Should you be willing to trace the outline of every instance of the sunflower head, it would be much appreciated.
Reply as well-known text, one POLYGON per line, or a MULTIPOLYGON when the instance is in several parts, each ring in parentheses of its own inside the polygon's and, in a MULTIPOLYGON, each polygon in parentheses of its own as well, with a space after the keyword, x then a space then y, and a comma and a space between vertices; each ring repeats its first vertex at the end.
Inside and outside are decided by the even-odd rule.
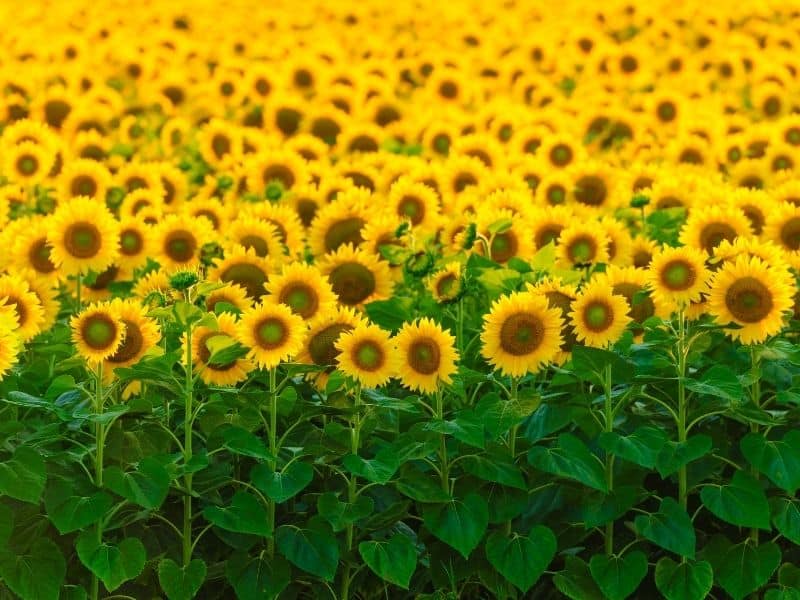
POLYGON ((241 315, 237 328, 237 340, 249 349, 248 358, 264 369, 272 369, 297 354, 302 347, 307 328, 302 318, 294 314, 289 307, 282 304, 262 302, 241 315))
POLYGON ((114 355, 119 349, 125 337, 125 326, 120 317, 118 310, 109 303, 90 305, 71 319, 72 339, 76 346, 78 353, 90 363, 99 363, 114 355))
POLYGON ((455 350, 455 338, 430 319, 425 318, 414 322, 406 323, 395 338, 399 357, 399 373, 401 381, 409 388, 426 393, 434 393, 441 383, 449 384, 453 375, 457 369, 458 352, 455 350))
POLYGON ((341 334, 335 343, 335 347, 338 352, 337 360, 339 370, 355 379, 362 386, 372 388, 385 384, 390 378, 396 374, 397 366, 397 355, 394 345, 387 332, 374 325, 362 324, 349 331, 341 334))
POLYGON ((630 321, 629 312, 629 307, 624 297, 613 293, 611 286, 607 283, 598 281, 587 284, 572 305, 572 310, 569 316, 575 329, 577 339, 587 345, 597 347, 605 347, 616 342, 620 337, 630 321))

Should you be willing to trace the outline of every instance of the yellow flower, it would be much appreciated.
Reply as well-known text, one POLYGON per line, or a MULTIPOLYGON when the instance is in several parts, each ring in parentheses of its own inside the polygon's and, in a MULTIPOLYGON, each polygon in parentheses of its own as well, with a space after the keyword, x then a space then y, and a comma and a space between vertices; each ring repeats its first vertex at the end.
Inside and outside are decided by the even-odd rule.
POLYGON ((572 304, 572 310, 569 315, 578 340, 588 346, 599 347, 605 347, 616 342, 621 336, 631 319, 628 315, 629 309, 627 302, 623 296, 614 294, 610 284, 602 282, 589 282, 580 292, 577 298, 572 304))
POLYGON ((335 307, 337 298, 328 282, 316 267, 300 263, 293 263, 283 268, 281 275, 272 275, 265 286, 269 299, 288 306, 293 312, 301 317, 309 324, 335 307))
POLYGON ((4 160, 3 171, 13 182, 30 186, 42 182, 47 176, 52 167, 54 158, 47 148, 30 141, 24 141, 14 146, 10 146, 3 149, 3 156, 4 160))
POLYGON ((235 284, 246 290, 248 296, 255 300, 259 300, 266 293, 265 284, 271 269, 269 261, 265 258, 260 258, 252 248, 246 250, 240 246, 227 253, 225 257, 216 261, 209 273, 209 280, 235 284))
POLYGON ((243 313, 237 327, 237 340, 249 349, 247 357, 263 369, 271 369, 293 357, 302 349, 307 327, 303 320, 283 304, 261 303, 243 313))
POLYGON ((221 308, 220 304, 227 304, 242 312, 251 308, 253 304, 253 300, 248 296, 246 289, 236 284, 228 284, 209 292, 205 299, 205 307, 208 312, 215 313, 221 308))
POLYGON ((398 356, 393 342, 390 338, 389 333, 374 325, 362 324, 350 331, 342 333, 335 343, 335 347, 338 352, 337 361, 339 370, 357 380, 363 387, 376 388, 386 383, 392 377, 396 375, 398 366, 398 356))
POLYGON ((188 218, 173 214, 165 217, 156 227, 153 233, 154 239, 153 243, 154 257, 164 269, 173 270, 180 268, 190 268, 198 266, 200 262, 200 254, 204 245, 214 240, 214 233, 208 221, 203 218, 188 218))
POLYGON ((704 253, 700 250, 690 247, 681 247, 677 248, 666 248, 654 255, 649 266, 647 279, 654 299, 657 303, 670 308, 684 306, 691 302, 699 302, 701 294, 707 291, 710 272, 706 267, 704 253))
POLYGON ((683 245, 705 251, 709 255, 713 253, 714 248, 724 240, 732 241, 739 236, 748 236, 752 234, 750 223, 747 217, 741 209, 732 205, 722 205, 712 202, 703 206, 697 206, 691 210, 685 224, 680 233, 680 241, 683 245))
POLYGON ((0 382, 6 376, 11 368, 16 364, 18 355, 22 348, 22 343, 18 335, 14 332, 15 326, 15 317, 8 309, 4 310, 0 309, 0 382))
POLYGON ((440 383, 451 384, 452 376, 457 370, 458 353, 455 348, 455 338, 430 319, 424 318, 414 322, 407 322, 395 337, 399 358, 398 372, 402 383, 410 389, 430 394, 436 392, 440 383))
POLYGON ((320 264, 320 271, 327 276, 333 290, 337 296, 340 304, 356 307, 377 299, 389 297, 392 290, 392 277, 386 262, 379 259, 376 255, 361 249, 356 250, 352 245, 344 245, 335 252, 325 256, 320 264))
POLYGON ((446 303, 455 301, 460 297, 464 290, 464 285, 461 262, 450 262, 442 269, 436 272, 428 278, 427 285, 433 296, 440 303, 446 303))
POLYGON ((124 327, 124 339, 118 348, 105 359, 103 374, 107 378, 111 378, 116 368, 128 367, 138 362, 149 351, 156 346, 161 338, 160 329, 156 321, 146 316, 146 311, 136 300, 124 300, 116 297, 108 306, 110 310, 116 313, 116 317, 124 327))
POLYGON ((603 263, 608 260, 608 240, 603 231, 597 224, 585 223, 576 223, 563 229, 558 239, 557 253, 563 265, 567 267, 575 267, 590 264, 603 263))
POLYGON ((100 363, 115 354, 120 347, 125 337, 125 326, 116 310, 114 310, 109 303, 91 304, 79 313, 71 318, 72 339, 79 354, 90 363, 100 363))
POLYGON ((27 342, 40 333, 45 322, 45 316, 43 307, 39 298, 30 288, 27 282, 19 276, 7 274, 0 277, 0 304, 11 308, 16 322, 14 329, 16 333, 23 342, 27 342))
MULTIPOLYGON (((212 341, 220 342, 236 339, 238 334, 236 318, 229 313, 222 313, 216 316, 216 328, 207 326, 197 326, 192 333, 192 345, 191 352, 194 372, 199 375, 200 379, 207 384, 211 385, 232 386, 246 379, 248 375, 255 367, 251 360, 241 357, 225 364, 213 364, 209 362, 212 355, 212 351, 208 343, 212 341)), ((184 357, 186 350, 186 336, 184 336, 184 357)))

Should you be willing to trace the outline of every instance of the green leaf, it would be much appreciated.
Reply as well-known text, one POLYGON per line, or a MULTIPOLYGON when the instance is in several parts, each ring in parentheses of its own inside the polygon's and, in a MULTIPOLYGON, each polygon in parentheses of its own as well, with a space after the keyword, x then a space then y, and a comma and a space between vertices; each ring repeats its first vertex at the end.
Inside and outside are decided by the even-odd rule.
POLYGON ((641 582, 647 574, 648 566, 647 556, 642 552, 637 550, 628 553, 623 557, 597 554, 592 557, 589 564, 591 574, 606 597, 610 600, 623 600, 635 592, 641 582))
POLYGON ((713 445, 712 439, 708 436, 704 434, 689 437, 685 442, 675 442, 669 441, 664 445, 657 458, 656 463, 656 468, 663 479, 676 472, 682 467, 693 461, 698 460, 709 453, 713 445))
POLYGON ((712 565, 717 583, 736 600, 740 600, 765 585, 779 565, 781 560, 781 551, 773 542, 763 542, 756 546, 749 539, 739 544, 732 544, 724 535, 715 535, 702 551, 702 558, 706 560, 712 565))
POLYGON ((703 561, 696 562, 692 561, 677 563, 668 557, 662 557, 656 565, 655 572, 655 582, 658 589, 667 600, 703 600, 709 593, 713 585, 713 573, 711 565, 707 562, 703 561))
POLYGON ((555 536, 551 530, 545 526, 537 525, 531 531, 527 537, 513 534, 509 537, 502 532, 498 531, 489 536, 486 542, 486 556, 491 565, 506 579, 524 594, 532 587, 547 568, 553 559, 557 548, 557 542, 555 536))
POLYGON ((507 486, 525 490, 527 486, 520 470, 517 466, 500 457, 492 455, 488 456, 473 455, 463 457, 462 465, 465 471, 478 478, 487 481, 499 483, 507 486))
POLYGON ((779 589, 770 589, 765 592, 764 596, 764 600, 800 600, 800 589, 792 588, 783 588, 779 589))
POLYGON ((704 506, 717 517, 731 524, 743 527, 754 527, 769 530, 770 512, 768 502, 763 490, 758 482, 751 476, 743 471, 736 471, 730 483, 723 485, 707 484, 699 493, 704 506))
POLYGON ((575 345, 572 352, 572 364, 576 375, 582 379, 602 386, 606 367, 611 366, 612 383, 617 384, 623 384, 632 380, 634 373, 634 365, 612 351, 588 346, 575 345))
POLYGON ((423 508, 424 524, 433 535, 458 551, 464 558, 468 558, 471 553, 479 544, 488 526, 488 507, 485 499, 474 492, 470 492, 461 499, 457 497, 442 505, 430 505, 423 508))
POLYGON ((503 233, 511 229, 513 225, 512 219, 508 218, 504 218, 493 222, 488 226, 487 230, 490 235, 494 235, 498 234, 503 233))
POLYGON ((151 457, 147 457, 140 461, 133 472, 125 472, 117 466, 108 466, 104 471, 104 487, 124 498, 138 505, 148 509, 154 509, 159 508, 166 498, 169 490, 170 477, 164 466, 157 460, 151 457))
POLYGON ((408 589, 413 574, 416 568, 417 560, 417 552, 415 546, 407 536, 398 533, 386 541, 369 541, 361 542, 358 547, 359 553, 364 561, 371 570, 384 580, 394 584, 404 589, 408 589))
POLYGON ((606 494, 594 491, 583 499, 581 510, 581 516, 587 528, 598 527, 621 517, 636 504, 639 497, 642 493, 641 487, 634 485, 615 485, 614 490, 606 494))
POLYGON ((342 460, 342 464, 348 471, 373 483, 385 484, 389 482, 396 472, 399 467, 399 463, 393 452, 386 450, 382 450, 372 459, 365 459, 353 454, 346 455, 342 460))
POLYGON ((281 471, 275 472, 268 465, 256 465, 251 472, 251 481, 256 488, 263 492, 274 502, 281 503, 285 502, 296 495, 311 483, 314 474, 313 467, 309 464, 298 461, 294 461, 285 467, 281 471))
POLYGON ((487 432, 495 439, 509 430, 514 426, 519 424, 533 413, 541 405, 541 396, 535 396, 519 400, 506 400, 493 392, 483 396, 478 402, 474 411, 479 418, 487 432))
POLYGON ((221 334, 217 335, 212 335, 207 338, 205 344, 210 353, 207 363, 214 366, 223 366, 230 365, 247 354, 248 350, 236 340, 232 337, 226 334, 221 334))
POLYGON ((696 393, 709 395, 729 401, 729 402, 740 403, 744 394, 744 390, 735 372, 728 366, 721 364, 715 364, 701 374, 699 378, 685 378, 684 383, 686 388, 696 393))
POLYGON ((137 577, 142 573, 146 560, 146 551, 141 541, 137 538, 126 538, 116 545, 108 543, 98 543, 97 534, 94 530, 84 530, 78 537, 76 541, 76 548, 78 556, 83 564, 102 581, 107 591, 112 592, 125 582, 137 577))
POLYGON ((113 505, 112 497, 103 491, 99 491, 87 497, 75 495, 72 485, 65 481, 59 481, 47 488, 44 497, 45 507, 48 517, 62 535, 92 525, 101 519, 113 505))
POLYGON ((750 433, 741 440, 740 445, 743 454, 750 464, 764 474, 777 486, 791 494, 794 495, 800 486, 800 431, 792 430, 785 435, 781 441, 769 441, 760 433, 750 433))
POLYGON ((667 436, 663 430, 655 427, 644 426, 638 428, 632 433, 624 437, 615 432, 603 432, 599 438, 599 445, 608 452, 623 459, 649 469, 653 468, 662 449, 667 440, 667 436))
POLYGON ((15 450, 11 459, 0 464, 0 495, 5 495, 29 503, 38 504, 46 482, 46 472, 44 460, 36 449, 30 446, 20 446, 15 450))
POLYGON ((222 446, 235 454, 256 458, 264 460, 269 460, 273 458, 268 449, 262 441, 252 433, 243 428, 226 424, 214 431, 213 436, 220 436, 223 441, 222 446))
POLYGON ((470 410, 461 410, 456 419, 448 421, 440 420, 433 420, 428 422, 423 429, 452 436, 458 440, 468 445, 482 449, 485 447, 485 433, 483 424, 479 416, 470 410))
POLYGON ((635 530, 643 537, 661 547, 685 557, 694 558, 696 539, 692 522, 685 510, 673 499, 666 496, 662 501, 658 512, 647 515, 640 515, 635 518, 635 530))
POLYGON ((606 482, 603 467, 599 461, 582 441, 572 434, 565 433, 558 436, 558 443, 556 447, 547 448, 540 446, 533 446, 528 453, 528 460, 530 464, 539 469, 548 473, 575 480, 600 491, 607 492, 606 482))
POLYGON ((780 533, 786 538, 796 545, 800 545, 800 501, 792 499, 780 497, 776 497, 769 500, 770 509, 773 523, 780 533))
POLYGON ((278 549, 292 564, 305 571, 329 581, 334 580, 339 560, 339 552, 337 540, 330 534, 317 529, 307 529, 285 524, 276 530, 276 541, 278 549))
POLYGON ((395 483, 398 491, 402 494, 419 502, 428 503, 442 503, 449 502, 451 498, 450 494, 444 491, 441 486, 434 481, 431 477, 417 469, 405 469, 395 483))
POLYGON ((326 492, 320 496, 317 502, 317 508, 319 515, 329 523, 335 532, 342 531, 349 525, 369 516, 374 511, 374 502, 368 495, 359 495, 354 503, 343 502, 339 500, 336 494, 332 492, 326 492))
POLYGON ((66 563, 58 546, 49 539, 43 537, 34 540, 29 549, 22 554, 3 548, 0 552, 0 577, 8 588, 24 600, 58 600, 61 586, 66 576, 66 563))
POLYGON ((14 529, 14 511, 6 505, 0 502, 0 547, 4 547, 8 542, 14 529))
POLYGON ((408 321, 413 320, 413 307, 409 299, 395 297, 388 300, 380 300, 371 302, 365 305, 365 310, 371 322, 389 331, 395 331, 399 329, 408 321))
POLYGON ((257 557, 250 557, 246 552, 236 553, 229 558, 226 563, 226 576, 236 593, 237 598, 244 600, 256 599, 263 600, 274 600, 291 583, 291 568, 288 562, 280 556, 270 558, 266 552, 262 550, 257 557))
POLYGON ((205 562, 201 559, 192 559, 188 565, 182 567, 172 560, 167 558, 161 560, 158 565, 158 579, 162 589, 169 600, 191 600, 196 596, 205 580, 207 571, 205 562))
POLYGON ((604 600, 604 596, 598 587, 591 575, 589 568, 585 562, 576 556, 571 555, 567 555, 565 561, 565 569, 555 574, 553 578, 553 582, 558 590, 564 595, 573 600, 604 600))
POLYGON ((224 530, 238 533, 258 535, 265 537, 270 537, 272 532, 269 526, 267 512, 260 500, 250 493, 239 491, 234 494, 229 507, 206 506, 203 512, 204 517, 211 523, 224 530))

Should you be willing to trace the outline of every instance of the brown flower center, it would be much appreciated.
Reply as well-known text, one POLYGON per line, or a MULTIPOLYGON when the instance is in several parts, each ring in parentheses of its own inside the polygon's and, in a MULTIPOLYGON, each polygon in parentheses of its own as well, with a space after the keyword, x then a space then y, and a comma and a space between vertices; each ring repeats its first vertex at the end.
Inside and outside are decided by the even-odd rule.
POLYGON ((237 263, 226 268, 222 273, 220 278, 223 282, 236 284, 245 289, 248 296, 255 299, 258 299, 265 294, 264 284, 267 279, 267 275, 259 266, 249 263, 237 263))
POLYGON ((722 222, 714 222, 706 225, 702 230, 700 234, 700 242, 702 247, 710 254, 723 240, 732 241, 738 236, 736 230, 729 224, 722 222))
POLYGON ((140 355, 144 349, 144 339, 141 330, 137 324, 131 321, 123 319, 122 322, 125 327, 125 336, 120 346, 107 360, 112 363, 118 364, 136 360, 140 355))
POLYGON ((415 372, 425 375, 430 375, 436 372, 439 368, 441 360, 441 353, 438 344, 431 338, 425 336, 414 341, 409 347, 407 355, 408 364, 415 372))
POLYGON ((332 224, 325 233, 324 243, 326 252, 333 252, 343 245, 347 244, 360 245, 363 241, 361 231, 365 224, 364 220, 359 217, 350 217, 338 221, 332 224))
POLYGON ((296 282, 288 285, 281 290, 279 297, 279 302, 286 305, 296 314, 306 319, 315 315, 319 309, 319 299, 315 290, 309 286, 303 283, 296 282))
POLYGON ((100 232, 96 226, 91 223, 85 221, 81 221, 68 226, 65 232, 63 240, 65 248, 70 255, 76 258, 83 259, 92 257, 98 254, 102 246, 102 237, 100 232))
POLYGON ((329 280, 334 291, 342 304, 353 306, 361 303, 374 293, 376 286, 375 276, 369 268, 357 262, 348 262, 337 266, 330 273, 329 280))
POLYGON ((785 222, 781 227, 780 234, 782 244, 786 247, 792 250, 796 250, 800 249, 800 217, 793 217, 785 222))
POLYGON ((766 318, 772 310, 773 306, 772 294, 767 286, 756 278, 748 276, 738 279, 728 288, 725 298, 726 306, 736 320, 746 323, 756 323, 766 318))
POLYGON ((514 356, 523 356, 534 352, 541 344, 544 338, 544 324, 538 316, 523 312, 519 312, 508 317, 502 325, 500 333, 500 346, 505 352, 514 356))
POLYGON ((28 252, 28 259, 32 267, 38 272, 48 274, 53 272, 56 268, 50 259, 51 252, 48 246, 46 236, 32 243, 28 252))
POLYGON ((576 181, 574 194, 577 201, 583 204, 593 206, 601 206, 607 197, 607 189, 605 183, 602 178, 590 175, 581 177, 576 181))

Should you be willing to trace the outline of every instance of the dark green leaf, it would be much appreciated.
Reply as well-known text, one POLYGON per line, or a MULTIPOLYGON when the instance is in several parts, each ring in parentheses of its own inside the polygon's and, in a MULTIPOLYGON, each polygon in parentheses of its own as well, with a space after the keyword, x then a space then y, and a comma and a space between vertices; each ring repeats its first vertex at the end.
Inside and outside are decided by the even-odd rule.
POLYGON ((791 494, 795 494, 800 485, 800 431, 792 430, 785 435, 781 441, 769 441, 761 433, 750 433, 741 440, 740 445, 743 454, 750 464, 764 474, 777 486, 791 494))
POLYGON ((371 482, 383 484, 388 483, 394 475, 399 467, 399 464, 396 457, 392 451, 381 451, 372 459, 365 459, 353 454, 348 455, 343 458, 342 463, 347 470, 371 482))
POLYGON ((603 349, 580 345, 573 347, 572 360, 575 374, 584 380, 603 385, 603 378, 606 367, 611 367, 612 383, 617 384, 628 383, 634 376, 634 365, 624 359, 614 352, 603 349))
POLYGON ((258 556, 252 557, 245 553, 238 553, 231 556, 226 563, 226 576, 236 593, 237 598, 241 600, 274 600, 287 587, 291 580, 291 568, 287 561, 279 556, 271 557, 263 550, 258 556))
POLYGON ((97 534, 94 530, 85 530, 78 537, 76 541, 76 549, 81 562, 102 581, 106 589, 110 592, 115 590, 123 583, 140 575, 146 562, 146 552, 144 546, 138 538, 125 538, 117 545, 109 543, 98 543, 97 534))
POLYGON ((663 430, 654 427, 644 426, 638 428, 632 433, 624 437, 615 432, 603 432, 599 439, 599 445, 608 452, 628 461, 649 469, 653 468, 664 445, 667 441, 667 437, 663 430))
POLYGON ((371 541, 361 542, 358 547, 359 553, 369 568, 384 580, 408 590, 411 578, 416 568, 417 558, 417 552, 414 545, 408 537, 402 534, 396 534, 387 541, 371 541))
POLYGON ((598 587, 591 575, 588 565, 582 560, 576 556, 568 555, 565 560, 565 569, 555 574, 553 581, 558 591, 572 600, 604 600, 604 596, 598 587))
POLYGON ((753 477, 742 471, 736 471, 730 483, 722 485, 707 484, 699 493, 703 504, 717 517, 731 524, 743 527, 755 527, 770 530, 770 514, 768 502, 763 490, 759 484, 753 477))
POLYGON ((262 441, 252 433, 240 427, 225 424, 216 430, 213 435, 220 436, 223 441, 222 446, 235 454, 266 460, 270 460, 272 457, 268 449, 262 441))
POLYGON ((539 469, 548 473, 575 480, 595 489, 605 492, 607 491, 604 469, 602 465, 583 442, 574 435, 565 433, 558 436, 558 445, 550 448, 535 446, 529 450, 528 457, 530 464, 539 469))
POLYGON ((140 461, 133 472, 125 472, 116 466, 110 466, 105 469, 104 478, 104 486, 108 489, 134 503, 148 509, 155 509, 161 506, 165 499, 169 490, 170 477, 164 466, 157 460, 151 457, 147 457, 140 461))
POLYGON ((471 553, 477 546, 485 533, 488 526, 488 507, 485 499, 472 491, 462 498, 455 498, 444 504, 427 506, 423 510, 424 524, 433 535, 458 551, 464 558, 468 558, 471 553))
POLYGON ((730 402, 740 403, 744 394, 742 386, 735 372, 728 366, 721 364, 715 364, 701 374, 699 378, 686 378, 684 382, 685 388, 697 393, 709 395, 717 398, 721 398, 730 402))
POLYGON ((205 562, 201 559, 192 559, 187 566, 180 566, 173 560, 167 558, 161 560, 158 565, 158 578, 162 589, 169 600, 191 600, 196 596, 205 580, 207 571, 205 562))
POLYGON ((208 521, 225 530, 238 533, 258 535, 265 537, 270 537, 272 532, 269 526, 267 513, 265 508, 258 498, 250 493, 239 491, 233 497, 229 507, 208 506, 203 510, 203 514, 208 521))
POLYGON ((49 518, 62 535, 86 527, 95 523, 102 518, 113 505, 112 498, 105 492, 99 491, 87 497, 76 495, 71 485, 65 481, 60 481, 48 487, 44 496, 45 507, 49 518))
POLYGON ((554 534, 549 528, 540 525, 534 527, 527 537, 514 534, 508 536, 498 531, 489 536, 486 542, 486 555, 488 560, 497 571, 524 594, 532 587, 547 568, 553 559, 557 548, 557 542, 554 534))
POLYGON ((24 600, 58 600, 60 589, 66 575, 66 563, 60 550, 53 541, 46 538, 40 538, 33 541, 29 549, 25 553, 21 554, 5 549, 0 550, 0 576, 7 587, 24 600))
POLYGON ((329 581, 334 580, 339 560, 339 553, 337 540, 331 535, 316 529, 305 529, 290 525, 285 525, 278 528, 276 532, 276 541, 278 549, 292 564, 305 571, 329 581))
POLYGON ((0 464, 0 495, 4 495, 29 503, 38 504, 46 482, 46 472, 44 460, 35 448, 28 446, 19 446, 15 451, 12 458, 0 464))
POLYGON ((462 463, 464 470, 474 476, 487 481, 494 482, 520 489, 527 489, 526 483, 519 468, 515 465, 500 457, 494 456, 490 456, 473 455, 463 457, 462 463))
POLYGON ((772 542, 763 542, 758 545, 753 544, 750 540, 737 544, 733 544, 724 536, 718 535, 713 537, 702 551, 702 558, 712 565, 715 579, 720 586, 736 600, 740 600, 765 585, 780 564, 781 558, 781 550, 772 542))
POLYGON ((656 463, 656 468, 663 479, 667 477, 689 463, 699 459, 706 455, 710 452, 713 445, 712 439, 708 436, 704 434, 689 437, 685 442, 675 442, 669 441, 664 445, 657 458, 656 463))
POLYGON ((343 502, 338 499, 335 493, 331 492, 326 492, 320 496, 317 502, 317 508, 319 515, 327 521, 332 527, 335 532, 342 531, 348 526, 372 514, 374 507, 374 503, 372 499, 365 495, 359 495, 354 503, 343 502))
POLYGON ((647 515, 640 515, 635 518, 635 528, 639 534, 653 543, 661 547, 685 557, 694 558, 696 539, 692 522, 684 509, 673 499, 666 496, 662 501, 658 512, 647 515))
POLYGON ((614 555, 608 556, 601 554, 597 554, 592 557, 589 564, 591 574, 606 597, 610 600, 623 600, 635 592, 641 582, 647 574, 648 564, 646 555, 639 550, 630 552, 623 557, 614 555))
POLYGON ((296 495, 312 482, 314 473, 313 467, 309 464, 298 461, 294 461, 280 471, 274 472, 268 465, 256 465, 251 472, 251 480, 254 486, 264 493, 268 498, 277 503, 283 503, 296 495))
POLYGON ((655 580, 657 588, 667 600, 703 600, 709 593, 713 585, 713 573, 711 565, 704 561, 690 561, 677 563, 668 557, 662 557, 656 565, 655 574, 655 580))
POLYGON ((780 497, 776 497, 769 500, 770 509, 773 523, 780 533, 789 540, 796 545, 800 545, 800 501, 793 499, 780 497))

